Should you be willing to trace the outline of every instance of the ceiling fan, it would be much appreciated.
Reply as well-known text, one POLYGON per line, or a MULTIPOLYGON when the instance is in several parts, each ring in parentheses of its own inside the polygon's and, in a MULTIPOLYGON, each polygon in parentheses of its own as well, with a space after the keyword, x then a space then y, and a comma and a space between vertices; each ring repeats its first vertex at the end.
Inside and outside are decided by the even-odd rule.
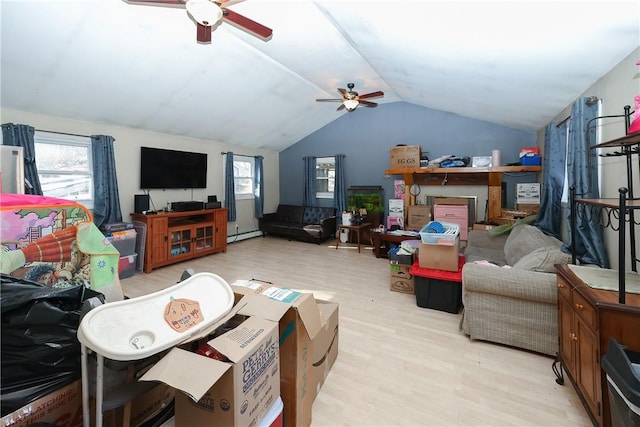
POLYGON ((206 43, 211 42, 212 27, 217 24, 221 19, 263 39, 268 39, 272 34, 272 29, 262 25, 238 13, 226 8, 224 4, 238 2, 231 0, 125 0, 127 3, 134 4, 158 6, 185 6, 188 14, 196 21, 197 27, 197 41, 201 43, 206 43))
POLYGON ((370 101, 366 101, 365 99, 384 96, 383 91, 378 91, 360 95, 357 92, 353 91, 354 85, 353 83, 347 83, 348 90, 341 88, 336 88, 342 95, 342 99, 315 99, 319 102, 341 102, 341 105, 337 109, 337 111, 344 109, 350 112, 354 111, 359 105, 370 107, 375 107, 379 104, 370 101))

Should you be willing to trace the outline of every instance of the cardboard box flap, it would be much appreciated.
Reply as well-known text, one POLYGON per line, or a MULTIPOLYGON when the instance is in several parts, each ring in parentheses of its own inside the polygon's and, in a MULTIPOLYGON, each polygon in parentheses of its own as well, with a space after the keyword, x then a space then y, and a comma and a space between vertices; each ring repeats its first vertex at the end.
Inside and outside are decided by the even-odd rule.
POLYGON ((322 322, 319 310, 314 297, 312 293, 304 293, 286 288, 271 287, 265 290, 262 294, 273 300, 280 301, 291 305, 296 308, 310 339, 314 338, 322 327, 322 322))
POLYGON ((197 401, 206 393, 231 366, 230 364, 222 362, 175 347, 168 354, 146 372, 140 379, 142 381, 160 381, 177 389, 181 390, 197 401))
POLYGON ((259 294, 256 294, 248 288, 244 291, 247 292, 244 296, 242 301, 245 303, 242 308, 238 312, 238 314, 250 316, 258 316, 265 319, 278 322, 284 315, 290 307, 290 304, 287 304, 276 301, 259 294))
POLYGON ((270 287, 261 294, 254 294, 249 288, 245 288, 246 295, 244 295, 243 300, 247 304, 237 313, 250 316, 255 316, 274 321, 279 321, 291 307, 296 308, 310 339, 313 339, 322 326, 322 321, 313 294, 300 292, 285 288, 270 287))
POLYGON ((235 363, 244 358, 247 354, 252 352, 261 342, 260 338, 277 325, 277 320, 271 321, 254 316, 249 318, 232 330, 209 341, 208 344, 227 357, 235 363))
POLYGON ((297 306, 299 315, 309 336, 312 341, 322 328, 324 323, 321 317, 320 312, 314 297, 313 294, 304 294, 308 296, 300 300, 297 306))

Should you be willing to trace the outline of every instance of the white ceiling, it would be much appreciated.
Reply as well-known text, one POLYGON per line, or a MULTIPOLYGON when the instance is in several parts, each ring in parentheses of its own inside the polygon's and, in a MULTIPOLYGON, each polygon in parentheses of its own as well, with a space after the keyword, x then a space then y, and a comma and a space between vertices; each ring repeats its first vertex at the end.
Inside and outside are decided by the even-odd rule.
POLYGON ((196 27, 183 8, 135 5, 119 0, 1 0, 1 104, 6 108, 138 128, 256 148, 280 151, 345 114, 367 114, 362 106, 352 113, 336 110, 340 103, 316 103, 315 98, 339 98, 338 88, 353 82, 359 94, 382 90, 386 96, 372 100, 381 104, 402 101, 524 130, 538 130, 640 44, 640 1, 564 1, 296 0, 249 0, 231 5, 231 9, 273 29, 273 37, 265 42, 224 22, 214 29, 211 44, 196 43, 196 27))

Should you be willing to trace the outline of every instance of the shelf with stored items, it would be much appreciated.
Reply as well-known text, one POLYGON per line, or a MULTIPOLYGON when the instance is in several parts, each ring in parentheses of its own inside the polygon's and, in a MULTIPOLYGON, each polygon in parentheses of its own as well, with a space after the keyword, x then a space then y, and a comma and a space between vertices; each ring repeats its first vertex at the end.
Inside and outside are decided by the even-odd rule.
POLYGON ((144 270, 147 274, 155 268, 194 258, 219 252, 226 252, 227 224, 227 208, 221 208, 183 212, 162 212, 150 215, 136 214, 131 214, 132 219, 143 222, 147 225, 147 239, 145 243, 144 270))
MULTIPOLYGON (((615 150, 599 155, 604 157, 624 156, 626 161, 626 186, 618 189, 618 198, 580 198, 574 186, 570 188, 571 265, 556 265, 558 272, 558 317, 559 351, 556 361, 560 363, 560 370, 556 372, 558 384, 564 382, 562 367, 566 370, 570 379, 595 425, 612 427, 606 377, 601 367, 601 360, 607 350, 609 338, 613 337, 631 350, 640 351, 640 293, 640 282, 638 278, 635 230, 636 224, 635 211, 640 209, 640 198, 635 198, 633 192, 634 177, 632 157, 640 153, 640 134, 636 133, 589 146, 590 150, 606 148, 615 150), (617 231, 618 243, 618 269, 595 268, 577 265, 576 244, 578 219, 617 231), (634 287, 634 292, 627 295, 629 287, 634 287), (632 272, 625 271, 628 261, 632 272), (627 238, 631 245, 627 255, 627 238)), ((625 117, 625 130, 629 128, 630 109, 627 105, 624 115, 596 117, 589 122, 606 117, 625 117)), ((640 171, 640 157, 638 157, 638 166, 640 171)))
POLYGON ((537 173, 542 170, 541 166, 526 166, 518 165, 516 166, 478 167, 427 168, 385 169, 385 175, 402 175, 407 189, 407 200, 410 205, 415 204, 415 197, 411 195, 411 186, 416 185, 451 185, 475 185, 488 187, 487 221, 493 222, 502 216, 502 188, 503 174, 532 172, 537 173))
MULTIPOLYGON (((578 218, 587 219, 591 221, 598 221, 603 228, 610 228, 618 233, 618 264, 617 268, 619 278, 618 285, 619 303, 624 305, 626 297, 626 277, 625 273, 627 258, 626 247, 627 235, 629 240, 629 259, 632 272, 637 272, 638 259, 637 255, 635 230, 636 226, 635 211, 640 209, 640 198, 634 198, 633 156, 640 154, 640 133, 635 133, 597 144, 591 145, 589 149, 619 148, 619 150, 599 155, 603 157, 625 157, 626 171, 626 186, 618 189, 619 198, 579 198, 574 187, 570 187, 571 215, 571 242, 572 264, 576 264, 576 224, 578 218)), ((625 131, 629 129, 631 115, 630 106, 625 106, 623 115, 595 117, 592 121, 604 118, 623 117, 625 122, 625 131)), ((640 172, 640 155, 637 159, 638 174, 640 172)))

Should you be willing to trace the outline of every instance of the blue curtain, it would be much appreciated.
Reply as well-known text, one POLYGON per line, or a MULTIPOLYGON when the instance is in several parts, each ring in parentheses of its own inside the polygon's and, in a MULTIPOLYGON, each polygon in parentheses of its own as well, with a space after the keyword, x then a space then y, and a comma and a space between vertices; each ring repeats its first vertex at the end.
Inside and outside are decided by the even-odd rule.
POLYGON ((254 179, 255 183, 254 194, 254 200, 255 218, 262 218, 264 210, 264 188, 263 165, 263 156, 255 156, 254 161, 254 179))
POLYGON ((235 192, 234 169, 234 157, 233 152, 226 152, 225 173, 225 205, 228 209, 228 221, 232 222, 236 220, 236 209, 235 192))
POLYGON ((539 214, 535 224, 543 232, 556 238, 562 240, 561 234, 562 218, 562 198, 565 175, 566 155, 567 121, 558 126, 553 122, 548 124, 545 130, 544 153, 543 159, 541 200, 539 214))
POLYGON ((8 123, 2 125, 3 145, 23 147, 24 161, 24 172, 25 178, 30 185, 25 186, 25 194, 41 195, 43 194, 37 170, 34 140, 35 129, 33 127, 26 125, 8 123))
POLYGON ((347 193, 346 189, 345 180, 344 161, 345 155, 340 154, 335 156, 335 174, 334 197, 335 206, 337 210, 337 214, 340 218, 341 213, 347 211, 347 193))
MULTIPOLYGON (((588 126, 588 122, 597 115, 597 104, 588 105, 587 98, 581 98, 572 106, 567 153, 567 178, 569 188, 574 187, 578 198, 599 198, 597 159, 596 150, 590 149, 589 145, 596 142, 595 126, 588 126)), ((606 248, 604 243, 602 227, 597 215, 592 221, 591 215, 587 215, 583 213, 576 215, 576 240, 575 244, 577 257, 581 263, 595 264, 603 268, 609 268, 609 263, 606 248)), ((568 223, 569 238, 571 241, 571 225, 569 212, 568 223)), ((566 250, 570 250, 570 243, 564 245, 566 250)))
POLYGON ((316 171, 316 157, 311 156, 303 157, 304 163, 304 194, 303 205, 308 206, 316 206, 316 193, 315 189, 316 171))
POLYGON ((94 181, 94 205, 93 212, 94 222, 98 228, 105 224, 122 222, 122 217, 120 204, 114 151, 113 146, 114 138, 107 135, 91 135, 92 147, 94 181))

